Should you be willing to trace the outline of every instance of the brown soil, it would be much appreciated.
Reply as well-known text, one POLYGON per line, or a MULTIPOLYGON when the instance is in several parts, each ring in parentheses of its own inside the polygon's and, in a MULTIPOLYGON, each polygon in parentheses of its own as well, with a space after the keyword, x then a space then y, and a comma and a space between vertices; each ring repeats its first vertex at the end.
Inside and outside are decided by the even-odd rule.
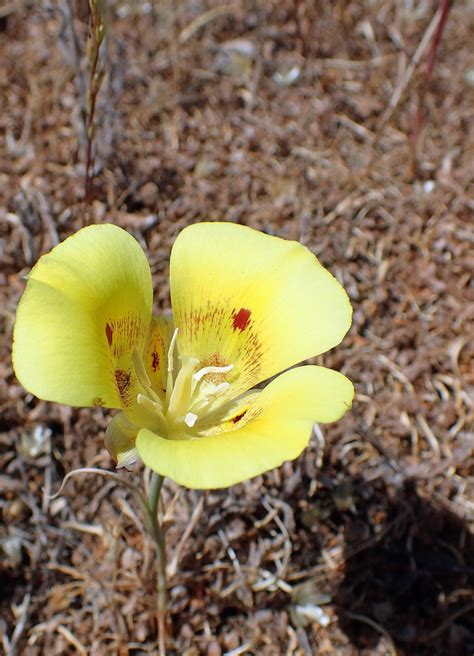
MULTIPOLYGON (((166 483, 164 498, 169 518, 171 654, 335 655, 471 656, 474 652, 473 266, 473 152, 474 24, 468 1, 453 2, 430 81, 423 79, 438 2, 380 0, 376 2, 291 0, 221 2, 186 0, 177 3, 115 2, 105 64, 106 76, 97 101, 92 205, 84 204, 85 153, 80 80, 87 85, 87 1, 43 3, 17 0, 0 3, 0 514, 0 627, 5 655, 157 654, 154 614, 154 554, 128 492, 114 482, 85 475, 72 480, 57 499, 49 499, 66 473, 79 466, 113 467, 102 441, 109 415, 101 409, 71 409, 40 401, 25 392, 13 376, 10 353, 14 313, 28 270, 41 254, 85 224, 109 220, 131 231, 146 249, 155 278, 157 310, 168 305, 167 271, 170 248, 182 226, 205 219, 239 222, 307 244, 344 284, 355 309, 353 328, 342 344, 318 361, 342 371, 356 384, 354 409, 340 423, 322 428, 300 459, 230 490, 201 494, 166 483), (302 624, 297 605, 319 602, 330 622, 302 624), (420 95, 424 113, 414 160, 410 142, 420 95), (76 54, 67 7, 75 9, 76 54), (179 542, 192 517, 196 520, 189 538, 179 542)), ((140 482, 143 470, 137 465, 128 476, 140 482)))

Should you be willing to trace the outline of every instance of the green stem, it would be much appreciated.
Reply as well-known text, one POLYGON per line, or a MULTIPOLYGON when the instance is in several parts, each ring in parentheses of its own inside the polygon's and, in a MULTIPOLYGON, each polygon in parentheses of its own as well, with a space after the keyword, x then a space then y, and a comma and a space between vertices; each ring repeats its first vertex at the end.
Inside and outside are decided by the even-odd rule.
POLYGON ((166 548, 164 527, 160 525, 158 517, 158 505, 164 477, 154 472, 151 478, 148 499, 148 508, 150 524, 150 533, 155 543, 158 558, 157 569, 157 615, 159 650, 159 656, 166 656, 166 619, 167 609, 166 586, 166 548))
POLYGON ((153 525, 156 526, 158 532, 159 532, 158 511, 158 505, 162 486, 164 481, 164 477, 154 472, 152 472, 148 497, 148 504, 153 525))

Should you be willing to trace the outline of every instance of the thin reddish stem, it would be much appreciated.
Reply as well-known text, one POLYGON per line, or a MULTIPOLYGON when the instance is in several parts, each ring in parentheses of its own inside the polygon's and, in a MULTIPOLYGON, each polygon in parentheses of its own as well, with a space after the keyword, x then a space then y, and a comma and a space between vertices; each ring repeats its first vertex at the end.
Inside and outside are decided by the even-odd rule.
POLYGON ((413 174, 415 175, 417 170, 417 148, 423 120, 424 101, 436 61, 436 58, 446 24, 449 11, 453 3, 453 0, 440 0, 440 15, 437 27, 433 37, 427 60, 423 81, 419 93, 417 106, 411 138, 411 161, 413 174))

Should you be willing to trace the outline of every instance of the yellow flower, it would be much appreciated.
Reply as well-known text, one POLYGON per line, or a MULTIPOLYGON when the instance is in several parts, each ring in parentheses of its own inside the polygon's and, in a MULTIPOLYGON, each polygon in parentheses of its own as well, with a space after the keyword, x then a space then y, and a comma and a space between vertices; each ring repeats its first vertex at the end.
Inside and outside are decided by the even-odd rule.
POLYGON ((87 226, 43 256, 32 270, 18 308, 14 333, 13 360, 16 376, 25 388, 42 399, 77 406, 101 406, 122 410, 112 420, 106 432, 106 446, 120 467, 140 458, 153 470, 191 488, 220 488, 240 482, 297 457, 308 444, 314 422, 330 422, 339 419, 351 405, 354 390, 349 380, 339 373, 319 366, 301 366, 282 373, 262 390, 252 388, 297 363, 324 352, 340 342, 351 325, 351 307, 344 289, 304 246, 231 223, 200 223, 183 229, 172 248, 170 270, 172 317, 152 317, 152 278, 147 259, 138 242, 125 231, 111 224, 87 226))

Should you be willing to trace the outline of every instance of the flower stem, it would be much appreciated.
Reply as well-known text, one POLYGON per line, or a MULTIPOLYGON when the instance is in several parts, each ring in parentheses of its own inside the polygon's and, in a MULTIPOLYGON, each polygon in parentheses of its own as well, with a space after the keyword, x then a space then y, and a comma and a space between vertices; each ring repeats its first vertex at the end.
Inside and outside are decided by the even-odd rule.
POLYGON ((164 527, 160 523, 158 517, 158 505, 164 477, 154 472, 151 478, 148 499, 148 507, 150 523, 149 529, 156 546, 158 560, 157 567, 157 616, 159 651, 159 656, 166 656, 166 619, 167 609, 166 586, 166 548, 164 527))
POLYGON ((158 514, 158 505, 162 486, 165 478, 153 471, 150 482, 150 487, 148 497, 148 503, 152 521, 159 531, 158 514))

